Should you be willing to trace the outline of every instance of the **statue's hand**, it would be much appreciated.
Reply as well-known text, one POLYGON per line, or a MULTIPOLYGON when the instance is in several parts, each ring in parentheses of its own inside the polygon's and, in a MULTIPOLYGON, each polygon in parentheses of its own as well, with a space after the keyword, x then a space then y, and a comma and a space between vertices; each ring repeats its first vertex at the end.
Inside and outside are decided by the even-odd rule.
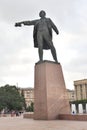
POLYGON ((56 33, 58 36, 59 32, 58 29, 56 33))
POLYGON ((21 23, 15 23, 15 27, 21 27, 21 23))

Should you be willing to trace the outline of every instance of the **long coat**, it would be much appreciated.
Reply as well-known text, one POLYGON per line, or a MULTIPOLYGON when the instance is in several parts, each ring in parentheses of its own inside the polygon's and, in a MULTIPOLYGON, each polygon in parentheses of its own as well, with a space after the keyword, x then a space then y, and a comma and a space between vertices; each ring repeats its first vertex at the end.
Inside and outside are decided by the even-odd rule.
MULTIPOLYGON (((38 44, 37 37, 38 26, 40 22, 41 19, 37 19, 37 20, 28 21, 24 21, 23 24, 26 25, 34 25, 33 35, 34 43, 34 47, 38 48, 38 44)), ((45 22, 46 22, 49 34, 50 38, 51 41, 52 39, 52 28, 58 35, 59 32, 57 28, 50 18, 45 18, 45 22)), ((47 43, 47 41, 43 41, 43 49, 50 49, 47 43)))

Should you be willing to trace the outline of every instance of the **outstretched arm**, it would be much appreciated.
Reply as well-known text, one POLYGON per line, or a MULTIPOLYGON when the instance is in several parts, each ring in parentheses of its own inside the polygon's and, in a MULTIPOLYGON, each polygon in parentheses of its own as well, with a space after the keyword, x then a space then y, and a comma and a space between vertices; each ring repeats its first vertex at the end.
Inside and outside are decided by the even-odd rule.
POLYGON ((27 26, 31 25, 35 25, 38 20, 33 20, 31 21, 24 21, 16 23, 15 22, 15 27, 19 27, 17 26, 21 27, 22 23, 24 25, 29 25, 27 26))

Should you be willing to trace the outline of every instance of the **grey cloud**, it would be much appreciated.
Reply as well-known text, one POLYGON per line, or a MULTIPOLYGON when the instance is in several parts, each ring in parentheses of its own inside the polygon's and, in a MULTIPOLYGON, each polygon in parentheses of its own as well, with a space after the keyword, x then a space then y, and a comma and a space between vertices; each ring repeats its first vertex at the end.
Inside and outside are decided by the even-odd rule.
MULTIPOLYGON (((34 47, 33 49, 33 39, 32 35, 33 31, 33 27, 27 27, 23 26, 22 28, 15 28, 14 26, 15 22, 26 20, 36 19, 39 18, 38 14, 41 9, 45 10, 47 14, 47 17, 50 17, 58 27, 60 33, 58 37, 56 35, 55 40, 56 38, 55 43, 54 41, 58 54, 58 58, 62 64, 63 66, 64 72, 69 73, 70 75, 67 74, 66 78, 66 82, 69 77, 74 77, 76 78, 79 73, 86 72, 87 60, 86 61, 87 50, 86 52, 87 44, 86 46, 87 38, 87 14, 86 16, 87 9, 86 4, 87 6, 87 1, 85 0, 74 0, 76 1, 68 0, 43 0, 45 1, 37 0, 31 0, 33 1, 27 0, 0 0, 0 58, 1 56, 0 63, 0 83, 5 82, 16 82, 17 78, 18 79, 20 83, 21 79, 23 79, 25 74, 26 80, 25 82, 29 83, 28 82, 27 75, 29 76, 30 74, 31 81, 32 83, 33 77, 31 77, 31 73, 33 72, 33 68, 34 62, 38 61, 37 53, 37 49, 36 51, 34 47), (29 47, 29 51, 28 53, 28 49, 29 47)), ((73 78, 69 80, 73 80, 75 78, 73 78)), ((22 83, 24 84, 22 85, 27 84, 22 82, 22 83)))

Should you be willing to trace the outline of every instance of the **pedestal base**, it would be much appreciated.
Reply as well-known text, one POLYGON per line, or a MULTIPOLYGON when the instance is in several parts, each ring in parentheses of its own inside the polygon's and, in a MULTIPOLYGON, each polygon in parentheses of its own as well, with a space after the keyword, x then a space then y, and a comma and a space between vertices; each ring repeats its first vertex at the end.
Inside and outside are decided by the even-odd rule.
POLYGON ((61 65, 58 63, 48 61, 44 61, 41 63, 37 63, 35 66, 35 83, 34 94, 35 98, 34 111, 34 119, 43 119, 47 120, 54 119, 58 118, 58 115, 61 114, 69 114, 70 112, 70 108, 69 103, 65 86, 65 84, 62 71, 61 65))

